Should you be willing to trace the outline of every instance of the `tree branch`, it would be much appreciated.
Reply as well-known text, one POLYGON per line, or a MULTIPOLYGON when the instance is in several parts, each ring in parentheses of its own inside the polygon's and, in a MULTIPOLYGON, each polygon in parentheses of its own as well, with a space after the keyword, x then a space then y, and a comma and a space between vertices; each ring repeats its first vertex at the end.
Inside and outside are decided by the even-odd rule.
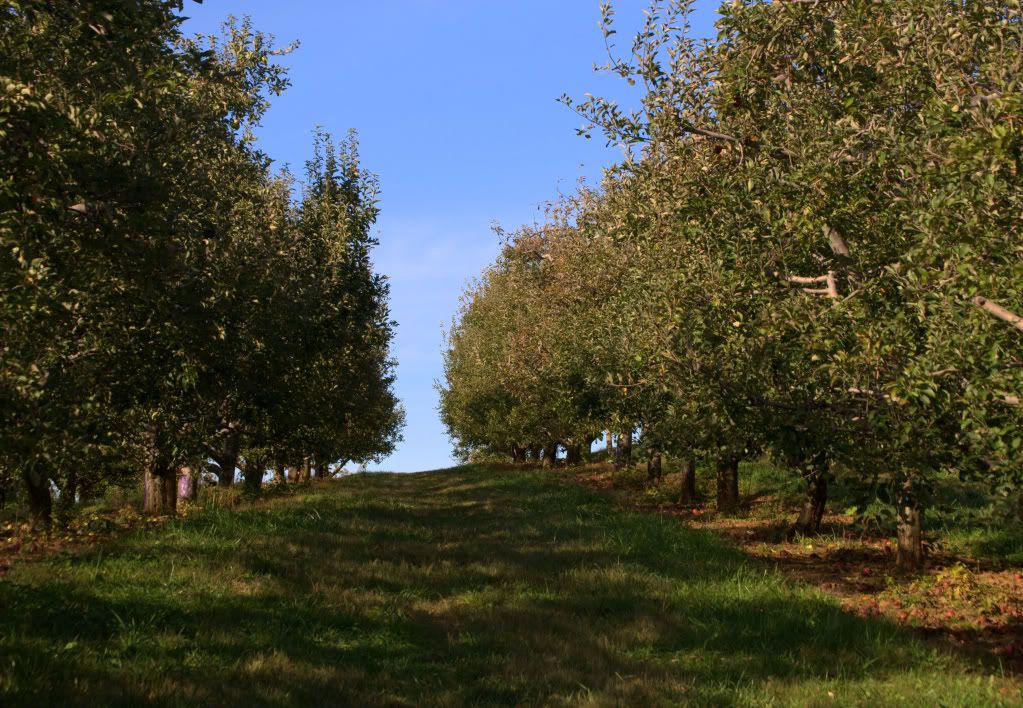
POLYGON ((1019 331, 1023 332, 1023 318, 993 302, 979 295, 974 297, 971 301, 974 305, 987 312, 993 316, 1009 324, 1019 331))

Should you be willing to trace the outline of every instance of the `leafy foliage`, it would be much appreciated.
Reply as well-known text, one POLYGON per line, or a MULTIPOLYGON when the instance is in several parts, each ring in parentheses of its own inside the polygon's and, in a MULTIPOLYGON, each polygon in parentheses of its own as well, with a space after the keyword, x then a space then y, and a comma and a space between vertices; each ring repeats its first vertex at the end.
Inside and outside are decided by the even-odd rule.
MULTIPOLYGON (((589 121, 579 132, 599 131, 629 149, 623 162, 606 172, 600 192, 583 192, 555 210, 571 213, 572 239, 554 238, 566 226, 554 220, 548 236, 577 255, 537 260, 535 277, 515 284, 534 293, 509 292, 489 276, 472 292, 453 331, 443 406, 451 434, 464 446, 493 446, 500 436, 466 425, 459 410, 473 409, 473 419, 507 419, 468 383, 527 340, 558 338, 573 355, 542 366, 516 367, 517 388, 494 376, 495 391, 514 392, 550 381, 582 381, 572 391, 602 390, 595 424, 609 430, 639 428, 649 449, 718 460, 719 502, 734 503, 734 462, 769 452, 809 482, 804 531, 818 526, 831 464, 857 470, 864 486, 882 489, 898 508, 902 561, 918 562, 920 517, 938 471, 989 480, 1002 494, 1016 493, 1022 468, 1020 314, 1023 125, 1020 121, 1023 23, 1018 2, 738 2, 722 5, 716 40, 698 42, 689 32, 690 1, 653 1, 626 57, 614 54, 614 8, 605 3, 602 24, 610 55, 604 68, 645 89, 637 110, 628 111, 609 98, 561 99, 589 121), (579 276, 598 282, 581 300, 551 295, 548 284, 579 276), (489 335, 496 340, 482 372, 464 351, 489 335), (483 314, 506 311, 512 301, 543 303, 515 320, 483 314)), ((558 429, 527 398, 515 397, 532 429, 514 437, 532 440, 558 429)), ((511 250, 536 238, 531 229, 512 239, 511 250)), ((557 411, 558 395, 542 409, 557 411)))
MULTIPOLYGON (((342 159, 311 171, 310 201, 295 207, 290 176, 271 174, 269 159, 257 150, 251 130, 288 81, 273 38, 253 30, 247 20, 227 22, 222 37, 186 39, 181 33, 180 2, 152 0, 127 5, 89 0, 66 3, 20 0, 0 11, 0 252, 0 441, 5 475, 21 475, 40 518, 48 517, 51 484, 67 502, 110 483, 129 484, 145 469, 148 507, 155 511, 173 510, 176 469, 212 456, 222 461, 222 479, 231 481, 240 445, 267 446, 269 437, 291 457, 316 455, 323 462, 376 457, 391 449, 403 419, 394 397, 386 282, 371 272, 369 231, 376 216, 374 181, 359 165, 354 137, 343 144, 342 159)), ((331 144, 320 134, 317 149, 331 144)))

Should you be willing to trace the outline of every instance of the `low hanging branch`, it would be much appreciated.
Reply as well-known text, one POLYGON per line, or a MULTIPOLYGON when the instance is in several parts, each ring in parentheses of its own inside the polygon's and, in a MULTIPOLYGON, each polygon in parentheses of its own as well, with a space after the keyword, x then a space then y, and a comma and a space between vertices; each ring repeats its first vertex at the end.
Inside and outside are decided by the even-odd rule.
POLYGON ((777 271, 768 271, 768 274, 779 280, 798 286, 807 294, 812 294, 825 295, 833 299, 838 299, 837 282, 835 276, 834 271, 828 271, 827 275, 819 276, 786 276, 777 271), (820 288, 803 287, 810 285, 815 285, 824 283, 825 287, 820 288))
POLYGON ((976 306, 997 318, 1009 324, 1019 331, 1023 332, 1023 318, 995 303, 979 295, 972 298, 972 303, 976 306))

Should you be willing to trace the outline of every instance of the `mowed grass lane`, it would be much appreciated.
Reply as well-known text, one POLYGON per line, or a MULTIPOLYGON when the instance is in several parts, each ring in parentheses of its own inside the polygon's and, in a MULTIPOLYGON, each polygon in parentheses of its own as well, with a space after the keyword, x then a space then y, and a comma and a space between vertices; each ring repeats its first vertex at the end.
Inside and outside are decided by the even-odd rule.
POLYGON ((140 532, 86 554, 17 565, 0 584, 0 705, 255 705, 673 704, 980 705, 1019 701, 1019 687, 920 642, 894 626, 845 615, 834 602, 751 563, 722 539, 655 516, 620 512, 601 497, 534 472, 503 472, 468 467, 414 475, 363 474, 313 487, 297 495, 244 511, 209 511, 140 532))

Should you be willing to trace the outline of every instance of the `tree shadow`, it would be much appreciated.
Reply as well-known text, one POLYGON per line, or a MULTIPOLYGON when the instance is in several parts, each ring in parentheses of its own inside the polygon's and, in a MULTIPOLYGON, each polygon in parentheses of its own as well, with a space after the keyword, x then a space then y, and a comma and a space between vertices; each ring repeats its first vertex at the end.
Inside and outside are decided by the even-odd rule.
POLYGON ((4 622, 0 651, 5 705, 279 705, 533 704, 581 701, 640 704, 735 698, 726 687, 783 681, 883 679, 935 665, 934 652, 886 621, 853 617, 815 593, 796 588, 757 567, 726 541, 652 515, 620 513, 600 497, 533 473, 491 474, 471 468, 430 475, 360 475, 314 491, 306 502, 190 519, 134 536, 73 559, 55 559, 21 570, 0 584, 4 622))

